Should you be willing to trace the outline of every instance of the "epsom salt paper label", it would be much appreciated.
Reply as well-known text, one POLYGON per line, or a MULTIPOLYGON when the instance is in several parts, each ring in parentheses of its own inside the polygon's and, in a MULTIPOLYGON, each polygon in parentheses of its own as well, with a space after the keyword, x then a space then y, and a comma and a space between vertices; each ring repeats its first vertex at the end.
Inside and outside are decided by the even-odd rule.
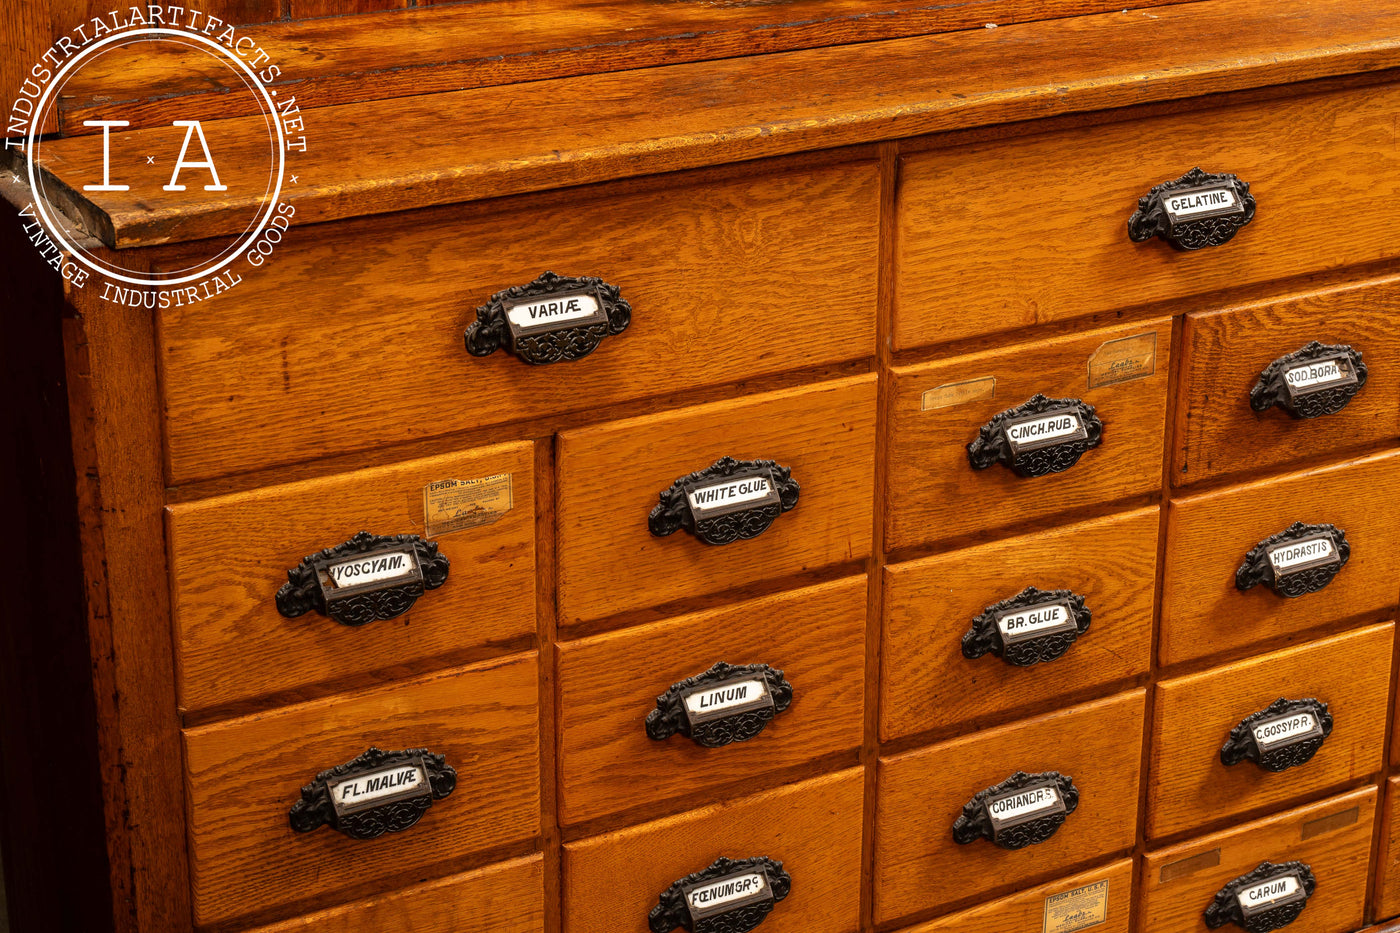
POLYGON ((994 826, 1023 822, 1047 813, 1061 810, 1062 806, 1057 789, 1053 785, 1046 785, 1029 787, 990 799, 985 806, 994 826))
POLYGON ((353 812, 393 800, 417 796, 431 791, 427 786, 425 772, 421 764, 410 763, 348 777, 327 785, 334 805, 339 812, 353 812))
POLYGON ((1274 878, 1243 889, 1236 895, 1239 903, 1247 916, 1268 910, 1281 903, 1295 898, 1300 894, 1301 886, 1295 875, 1290 874, 1274 878))
POLYGON ((1084 438, 1087 434, 1077 414, 1071 411, 1060 411, 1008 423, 1005 428, 1006 436, 1016 451, 1047 446, 1068 440, 1084 438))
POLYGON ((1001 633, 1004 644, 1011 644, 1048 634, 1072 630, 1076 627, 1067 603, 1049 603, 1006 612, 996 616, 996 625, 1001 633))
POLYGON ((1281 544, 1268 551, 1268 557, 1275 572, 1281 574, 1307 566, 1312 566, 1331 562, 1336 556, 1335 548, 1330 538, 1324 536, 1281 544))
POLYGON ((529 299, 516 303, 507 305, 506 312, 509 322, 517 331, 527 332, 548 327, 573 326, 591 319, 604 318, 600 303, 593 293, 582 292, 574 294, 555 295, 529 299))
POLYGON ((331 586, 336 589, 366 586, 394 581, 413 575, 417 569, 413 553, 409 551, 378 552, 377 553, 329 565, 325 571, 331 586))
POLYGON ((766 472, 701 485, 687 492, 688 503, 693 514, 698 518, 711 514, 727 512, 768 502, 777 503, 779 499, 770 476, 766 472))
POLYGON ((1108 913, 1109 880, 1098 882, 1049 896, 1045 899, 1043 933, 1074 933, 1106 922, 1108 913))
POLYGON ((772 701, 765 681, 761 678, 745 678, 706 686, 686 694, 683 700, 687 714, 691 722, 702 722, 769 705, 772 701))
POLYGON ((1313 361, 1293 367, 1285 371, 1285 381, 1292 395, 1300 395, 1337 385, 1354 381, 1354 373, 1349 362, 1340 358, 1332 358, 1313 361))
POLYGON ((1260 750, 1265 751, 1292 744, 1310 738, 1322 736, 1322 729, 1315 715, 1306 711, 1302 711, 1261 722, 1253 726, 1253 736, 1260 750))
POLYGON ((1185 192, 1167 197, 1162 201, 1172 221, 1195 218, 1203 215, 1231 213, 1239 210, 1238 202, 1233 191, 1227 187, 1219 187, 1185 192))
POLYGON ((770 894, 766 875, 760 872, 746 872, 703 883, 685 890, 686 902, 692 917, 698 919, 730 911, 738 907, 768 899, 770 894))
POLYGON ((513 507, 513 474, 503 473, 482 478, 465 480, 446 479, 427 484, 422 490, 424 511, 425 537, 433 538, 496 522, 513 507))

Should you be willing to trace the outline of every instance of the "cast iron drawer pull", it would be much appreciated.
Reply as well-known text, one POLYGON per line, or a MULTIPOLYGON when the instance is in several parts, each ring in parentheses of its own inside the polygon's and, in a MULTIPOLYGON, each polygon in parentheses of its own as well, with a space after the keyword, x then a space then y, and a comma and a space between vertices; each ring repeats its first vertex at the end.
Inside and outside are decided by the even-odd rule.
POLYGON ((1064 589, 1044 591, 1030 585, 1015 596, 989 606, 973 620, 972 627, 962 637, 962 654, 969 659, 977 659, 990 652, 1003 658, 1006 663, 1015 666, 1029 666, 1044 661, 1052 661, 1065 654, 1078 637, 1088 631, 1092 615, 1081 596, 1064 589))
POLYGON ((401 832, 415 825, 435 800, 446 798, 455 788, 456 774, 443 757, 422 748, 388 752, 372 747, 354 760, 321 772, 301 790, 301 798, 289 811, 290 824, 295 831, 305 833, 327 825, 354 839, 373 839, 387 832, 401 832))
POLYGON ((1313 698, 1290 700, 1281 697, 1265 709, 1250 715, 1233 728, 1220 752, 1221 764, 1232 766, 1248 759, 1265 771, 1279 772, 1308 763, 1333 730, 1333 720, 1326 703, 1313 698))
POLYGON ((1254 411, 1262 412, 1275 405, 1282 407, 1296 418, 1312 418, 1339 412, 1364 387, 1368 373, 1361 352, 1345 345, 1327 345, 1313 341, 1299 350, 1279 358, 1264 369, 1250 393, 1250 404, 1254 411))
POLYGON ((377 620, 390 620, 408 611, 425 591, 438 588, 446 582, 449 569, 448 557, 439 553, 437 544, 414 534, 381 536, 362 531, 344 543, 305 557, 298 566, 287 571, 288 580, 275 595, 279 613, 293 619, 313 609, 343 625, 358 626, 377 620))
POLYGON ((794 688, 784 678, 784 673, 765 664, 738 666, 720 662, 705 672, 678 682, 657 698, 656 707, 646 717, 645 726, 648 737, 659 742, 679 733, 703 747, 714 748, 754 738, 776 715, 789 708, 794 688))
POLYGON ((473 356, 487 356, 503 346, 527 363, 539 365, 579 359, 591 353, 607 335, 621 334, 630 324, 631 306, 621 295, 620 289, 595 277, 564 277, 548 271, 527 285, 511 287, 493 295, 489 301, 476 310, 477 320, 468 327, 464 335, 466 348, 473 356))
POLYGON ((1130 240, 1141 243, 1158 235, 1177 249, 1189 251, 1224 244, 1255 217, 1256 205, 1247 183, 1228 173, 1210 174, 1197 167, 1175 180, 1157 185, 1139 200, 1137 209, 1128 222, 1130 240))
POLYGON ((1276 864, 1265 861, 1252 871, 1233 880, 1218 892, 1204 914, 1206 925, 1213 930, 1232 922, 1250 933, 1269 933, 1291 924, 1301 913, 1316 887, 1316 881, 1309 865, 1296 861, 1276 864))
POLYGON ((659 502, 649 514, 648 525, 652 536, 666 537, 683 528, 707 544, 719 545, 756 537, 767 529, 779 515, 796 507, 800 491, 799 484, 791 478, 791 470, 771 460, 740 461, 726 456, 707 468, 680 478, 659 495, 659 502))
POLYGON ((986 838, 1002 849, 1015 850, 1050 839, 1079 804, 1079 793, 1071 777, 1052 771, 1032 774, 1017 772, 1001 783, 978 792, 964 807, 953 827, 954 840, 960 845, 986 838))
POLYGON ((739 860, 721 857, 705 869, 678 880, 659 896, 659 904, 650 911, 648 923, 652 933, 666 933, 680 927, 692 933, 746 933, 761 924, 777 903, 786 898, 791 889, 791 879, 781 862, 761 856, 739 860))
POLYGON ((1280 595, 1292 598, 1318 591, 1327 586, 1349 560, 1350 546, 1343 531, 1330 524, 1310 525, 1296 522, 1287 529, 1264 540, 1249 552, 1236 574, 1236 587, 1243 591, 1261 583, 1268 584, 1280 595))
POLYGON ((999 413, 980 429, 979 436, 967 445, 969 462, 974 469, 986 469, 1000 462, 1022 477, 1038 477, 1064 471, 1075 465, 1084 452, 1098 446, 1102 442, 1103 425, 1093 407, 1078 399, 1056 399, 1037 394, 1022 405, 999 413))

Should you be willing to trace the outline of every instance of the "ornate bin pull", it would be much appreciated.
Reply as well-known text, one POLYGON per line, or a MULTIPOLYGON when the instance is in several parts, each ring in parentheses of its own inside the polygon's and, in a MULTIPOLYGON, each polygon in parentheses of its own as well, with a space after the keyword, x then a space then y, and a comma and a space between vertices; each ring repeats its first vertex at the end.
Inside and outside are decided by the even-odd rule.
POLYGON ((1245 760, 1252 760, 1260 769, 1270 772, 1279 772, 1305 764, 1313 757, 1333 729, 1333 719, 1325 702, 1312 698, 1291 700, 1280 698, 1266 708, 1248 716, 1232 729, 1220 752, 1220 761, 1227 766, 1233 766, 1245 760))
POLYGON ((1093 407, 1078 399, 1056 399, 1037 394, 1022 405, 999 413, 980 429, 979 436, 967 445, 968 459, 974 469, 986 469, 999 462, 1023 477, 1038 477, 1064 471, 1075 465, 1083 453, 1100 445, 1104 428, 1093 407))
POLYGON ((1211 174, 1197 167, 1175 180, 1157 185, 1139 200, 1137 209, 1128 222, 1129 237, 1134 242, 1142 242, 1158 235, 1177 249, 1187 251, 1225 244, 1255 216, 1256 204, 1247 183, 1229 173, 1211 174))
POLYGON ((796 507, 800 491, 799 484, 791 478, 791 470, 771 460, 740 461, 726 456, 707 468, 677 479, 670 488, 660 494, 658 503, 649 514, 648 525, 652 536, 666 537, 683 528, 707 544, 722 545, 738 540, 754 538, 766 530, 780 514, 796 507))
POLYGON ((466 329, 464 336, 466 349, 474 356, 488 356, 503 346, 526 363, 539 365, 580 359, 594 351, 605 336, 621 334, 630 324, 631 306, 621 295, 620 288, 595 277, 566 277, 547 271, 532 282, 500 291, 476 310, 477 320, 466 329))
POLYGON ((1084 597, 1065 589, 1044 591, 1030 585, 1015 596, 989 606, 973 620, 972 626, 962 637, 962 654, 973 661, 990 652, 1001 657, 1008 664, 1022 667, 1055 660, 1065 654, 1078 637, 1086 633, 1091 623, 1092 613, 1085 605, 1084 597))
POLYGON ((701 747, 714 748, 754 738, 776 715, 789 708, 794 690, 782 672, 764 664, 737 666, 719 662, 705 672, 678 682, 657 698, 656 707, 646 717, 645 726, 648 737, 659 742, 677 734, 685 735, 701 747))
POLYGON ((1289 528, 1262 541, 1249 552, 1236 574, 1236 587, 1243 591, 1261 583, 1269 584, 1280 596, 1293 598, 1317 591, 1327 586, 1349 560, 1350 548, 1344 532, 1330 524, 1307 524, 1294 522, 1289 528))
POLYGON ((344 543, 305 557, 298 566, 287 571, 288 580, 275 595, 279 613, 293 619, 313 609, 345 626, 360 626, 376 620, 388 620, 406 613, 426 590, 439 588, 448 580, 449 559, 438 552, 438 545, 413 534, 381 536, 362 531, 344 543))
POLYGON ((400 832, 415 825, 435 800, 445 799, 455 789, 456 773, 441 756, 422 748, 391 752, 372 747, 354 760, 318 773, 313 781, 302 788, 301 797, 289 810, 290 825, 296 832, 305 833, 327 825, 354 839, 373 839, 387 832, 400 832))
POLYGON ((1014 850, 1041 843, 1052 837, 1078 805, 1079 793, 1071 777, 1052 771, 1039 773, 1017 772, 1001 783, 978 792, 964 807, 953 827, 953 839, 960 844, 968 844, 986 838, 1002 849, 1014 850))
POLYGON ((1211 929, 1217 929, 1228 923, 1234 923, 1250 933, 1269 933, 1291 924, 1302 912, 1316 888, 1316 882, 1309 865, 1296 861, 1277 864, 1265 861, 1252 871, 1233 880, 1218 892, 1204 913, 1205 924, 1211 929))
POLYGON ((777 903, 786 898, 791 888, 791 879, 781 862, 761 856, 739 860, 720 857, 707 868, 678 880, 659 895, 659 904, 649 912, 648 923, 651 933, 666 933, 680 927, 692 933, 746 933, 761 924, 777 903))
POLYGON ((1283 408, 1295 418, 1311 418, 1337 413, 1364 387, 1367 377, 1367 369, 1360 352, 1346 345, 1327 345, 1314 340, 1299 350, 1279 358, 1264 369, 1250 393, 1250 405, 1255 412, 1262 412, 1275 405, 1283 408))

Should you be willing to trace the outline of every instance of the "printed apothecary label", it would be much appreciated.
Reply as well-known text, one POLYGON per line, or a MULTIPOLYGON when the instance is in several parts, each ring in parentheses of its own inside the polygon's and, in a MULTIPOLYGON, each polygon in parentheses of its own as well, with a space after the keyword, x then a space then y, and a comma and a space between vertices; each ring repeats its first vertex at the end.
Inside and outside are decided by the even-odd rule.
POLYGON ((1052 813, 1065 813, 1066 809, 1056 787, 1051 783, 1032 786, 990 798, 985 805, 988 816, 997 831, 1052 813))
POLYGON ((1087 432, 1077 413, 1067 410, 1007 422, 1004 429, 1014 453, 1036 449, 1073 440, 1083 440, 1087 438, 1087 432))
POLYGON ((338 814, 350 814, 392 802, 431 794, 426 771, 420 759, 408 763, 363 774, 352 775, 327 784, 332 802, 338 814))
POLYGON ((1050 895, 1045 899, 1043 933, 1073 933, 1107 922, 1110 881, 1104 880, 1067 891, 1050 895))
POLYGON ((1244 888, 1237 893, 1237 899, 1245 918, 1269 911, 1282 905, 1305 898, 1302 885, 1294 874, 1285 874, 1244 888))
POLYGON ((432 482, 422 488, 424 514, 425 536, 433 538, 496 522, 513 508, 513 473, 504 473, 486 477, 466 480, 446 479, 432 482))
POLYGON ((1157 335, 1155 331, 1107 341, 1099 346, 1088 360, 1088 388, 1093 389, 1132 381, 1152 376, 1155 372, 1157 335))
POLYGON ((1310 361, 1286 369, 1284 373, 1285 383, 1290 394, 1296 397, 1305 395, 1343 384, 1352 384, 1358 381, 1357 374, 1350 360, 1344 356, 1340 356, 1310 361))
POLYGON ((1279 544, 1268 549, 1268 558, 1276 574, 1292 573, 1304 569, 1336 562, 1339 560, 1335 547, 1330 537, 1321 535, 1279 544))
POLYGON ((1173 223, 1180 220, 1242 212, 1242 208, 1234 193, 1229 187, 1223 186, 1188 190, 1165 196, 1162 201, 1164 207, 1173 223))
POLYGON ((1067 602, 1054 602, 999 613, 996 617, 996 623, 1004 644, 1009 645, 1054 633, 1077 631, 1075 619, 1067 602))
POLYGON ((698 486, 686 492, 687 502, 696 521, 734 511, 769 504, 779 504, 779 497, 770 473, 766 469, 748 474, 698 486))
POLYGON ((688 887, 684 891, 686 905, 693 920, 699 920, 725 913, 753 904, 771 900, 772 896, 766 875, 761 872, 742 872, 688 887))
POLYGON ((1276 717, 1256 723, 1252 728, 1252 734, 1261 751, 1267 752, 1273 749, 1316 738, 1324 738, 1324 733, 1316 716, 1310 712, 1300 711, 1292 714, 1276 717))
POLYGON ((981 400, 994 398, 996 389, 996 378, 992 376, 941 385, 924 391, 921 396, 921 411, 937 410, 981 400))
POLYGON ((365 586, 400 580, 413 576, 417 568, 415 554, 411 551, 404 550, 370 555, 328 565, 325 572, 331 586, 336 589, 365 586))
POLYGON ((596 323, 607 323, 607 316, 602 303, 593 289, 569 293, 520 299, 503 303, 508 324, 515 334, 526 334, 596 323))
POLYGON ((759 677, 747 676, 716 683, 712 683, 685 693, 682 698, 686 716, 692 724, 699 724, 755 710, 774 707, 774 702, 765 680, 759 677))

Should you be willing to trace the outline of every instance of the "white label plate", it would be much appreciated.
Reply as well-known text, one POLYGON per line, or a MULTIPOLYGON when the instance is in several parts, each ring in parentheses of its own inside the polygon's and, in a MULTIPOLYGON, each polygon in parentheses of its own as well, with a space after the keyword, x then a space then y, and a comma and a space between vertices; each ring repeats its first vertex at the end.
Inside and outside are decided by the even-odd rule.
POLYGON ((684 700, 687 709, 692 717, 711 717, 735 708, 747 706, 765 697, 767 692, 766 685, 762 679, 748 679, 711 686, 687 695, 684 700))
POLYGON ((1237 895, 1238 903, 1248 912, 1257 913, 1280 901, 1296 895, 1301 888, 1297 878, 1290 874, 1268 880, 1241 890, 1237 895))
POLYGON ((1318 537, 1289 543, 1275 547, 1268 552, 1269 559, 1276 573, 1283 573, 1300 565, 1325 562, 1335 557, 1335 550, 1332 541, 1326 537, 1318 537))
POLYGON ((511 323, 521 332, 553 325, 564 324, 597 315, 601 308, 595 296, 587 292, 544 297, 523 302, 508 309, 507 315, 511 323))
POLYGON ((696 887, 687 892, 687 902, 693 916, 706 916, 721 912, 737 902, 749 902, 760 898, 767 891, 767 878, 761 871, 728 876, 696 887))
POLYGON ((1258 747, 1264 751, 1290 743, 1300 737, 1309 734, 1320 734, 1320 728, 1316 717, 1310 712, 1302 711, 1290 715, 1259 723, 1253 727, 1253 734, 1258 747))
POLYGON ((371 555, 329 565, 326 569, 326 573, 333 587, 338 588, 363 586, 406 577, 413 574, 415 567, 413 555, 405 550, 371 555))
POLYGON ((1059 795, 1057 789, 1052 786, 1031 787, 999 797, 993 798, 987 803, 987 812, 994 822, 1001 823, 1020 820, 1034 814, 1055 809, 1059 803, 1059 795))
POLYGON ((350 777, 329 786, 333 802, 338 810, 358 810, 385 799, 411 795, 425 786, 426 776, 422 768, 415 764, 409 763, 390 768, 350 777))
POLYGON ((1063 602, 1037 605, 999 616, 996 623, 1006 643, 1025 640, 1048 632, 1071 629, 1075 627, 1068 605, 1063 602))
POLYGON ((1202 214, 1227 212, 1236 209, 1237 200, 1233 191, 1228 186, 1194 191, 1165 197, 1162 202, 1173 220, 1197 216, 1202 214))
POLYGON ((1051 413, 1037 418, 1006 425, 1005 432, 1014 447, 1043 446, 1053 443, 1060 439, 1083 433, 1083 427, 1077 414, 1069 411, 1051 413))
POLYGON ((699 513, 727 508, 767 498, 772 495, 773 488, 768 476, 748 476, 699 487, 687 493, 692 512, 699 513))
POLYGON ((1350 367, 1341 360, 1336 358, 1315 361, 1293 367, 1285 371, 1285 382, 1294 392, 1305 391, 1350 381, 1351 375, 1350 367))

